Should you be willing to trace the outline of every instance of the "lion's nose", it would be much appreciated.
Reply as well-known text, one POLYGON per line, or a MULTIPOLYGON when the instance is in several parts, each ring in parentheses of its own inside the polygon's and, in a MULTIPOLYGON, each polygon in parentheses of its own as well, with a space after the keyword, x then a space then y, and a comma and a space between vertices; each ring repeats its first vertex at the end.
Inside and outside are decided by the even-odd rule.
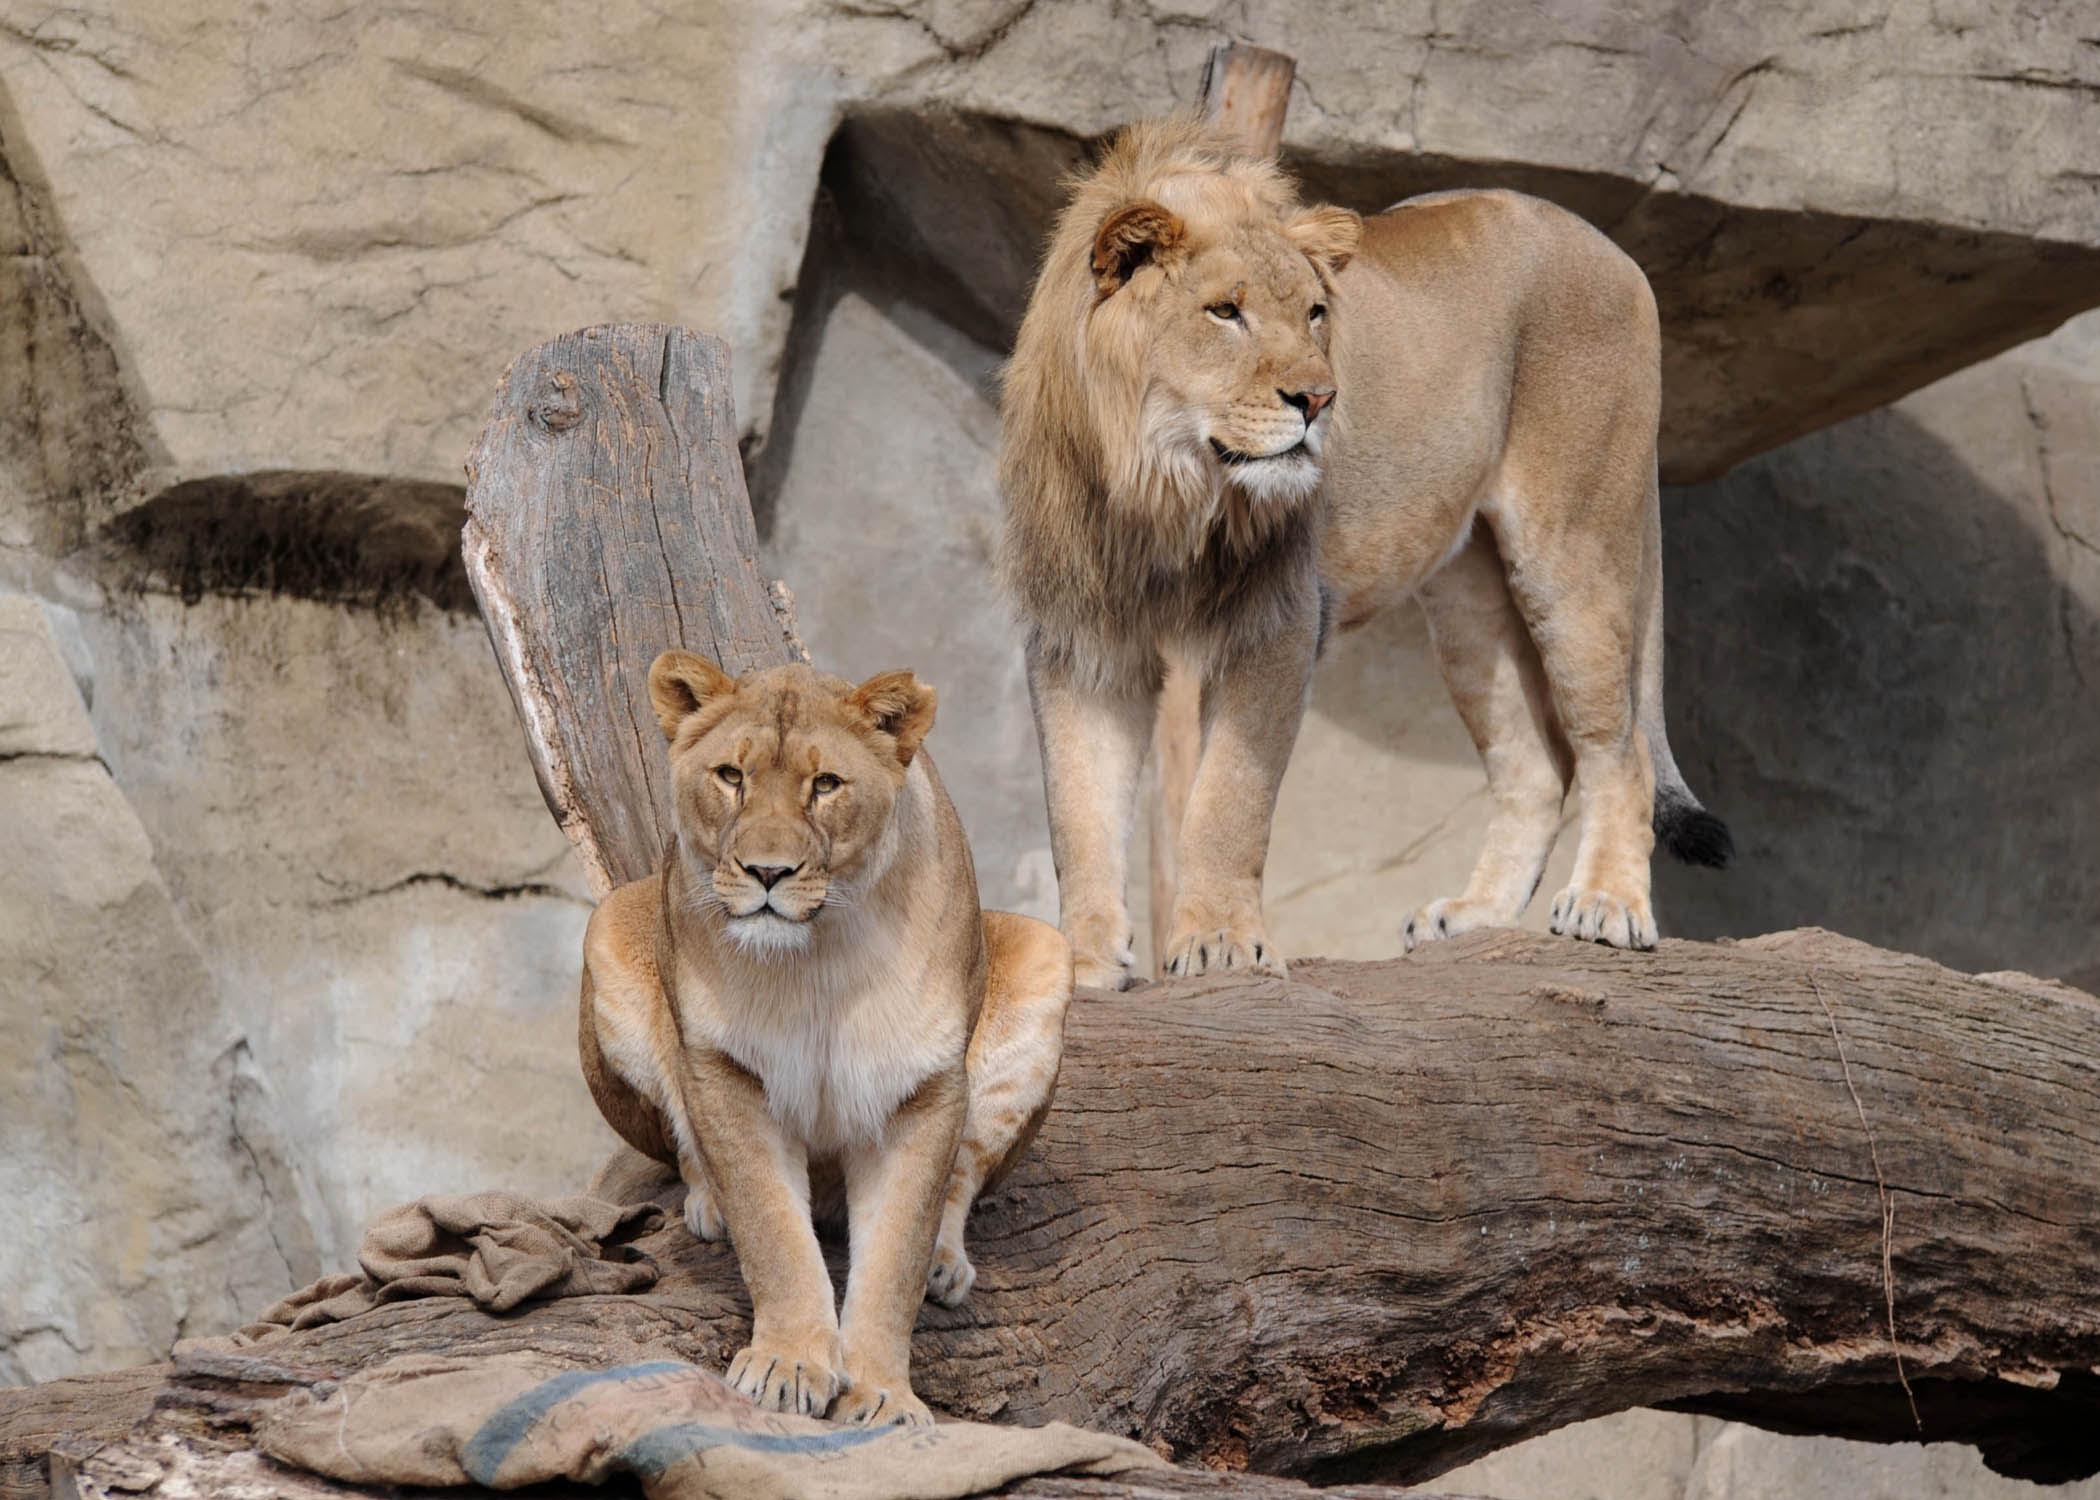
POLYGON ((745 864, 741 867, 765 889, 769 890, 800 868, 800 865, 761 865, 745 864))
POLYGON ((1294 393, 1278 391, 1284 402, 1301 411, 1308 426, 1333 399, 1335 392, 1331 389, 1308 389, 1294 393))

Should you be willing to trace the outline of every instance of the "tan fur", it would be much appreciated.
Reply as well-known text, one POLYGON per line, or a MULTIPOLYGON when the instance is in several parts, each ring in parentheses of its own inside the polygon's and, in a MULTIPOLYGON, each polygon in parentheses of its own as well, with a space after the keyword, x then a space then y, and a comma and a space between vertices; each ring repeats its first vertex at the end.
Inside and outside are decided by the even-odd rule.
POLYGON ((1165 653, 1188 660, 1204 681, 1204 744, 1176 858, 1181 873, 1163 965, 1170 974, 1246 966, 1282 972, 1263 926, 1259 890, 1277 787, 1301 718, 1324 614, 1346 628, 1409 596, 1425 602, 1447 682, 1485 760, 1496 811, 1477 870, 1464 894, 1423 908, 1407 926, 1407 945, 1521 915, 1551 849, 1567 789, 1579 780, 1586 810, 1573 883, 1555 899, 1554 930, 1639 948, 1655 942, 1648 869, 1658 780, 1679 807, 1698 808, 1669 760, 1660 707, 1660 572, 1655 467, 1660 351, 1653 299, 1639 269, 1591 228, 1552 205, 1507 192, 1432 194, 1362 222, 1343 209, 1302 206, 1275 166, 1237 158, 1197 122, 1179 119, 1132 126, 1077 183, 1052 238, 1007 374, 1000 473, 1009 508, 1001 571, 1024 616, 1065 926, 1082 984, 1124 983, 1130 962, 1124 848, 1165 653))
POLYGON ((868 1423, 931 1421, 909 1382, 910 1331, 925 1294, 958 1304, 975 1278, 962 1243, 968 1206, 1032 1139, 1053 1091, 1071 980, 1070 949, 1054 929, 1022 917, 979 910, 973 866, 956 813, 920 744, 934 721, 934 694, 905 671, 856 686, 795 665, 733 679, 691 653, 667 652, 651 671, 651 693, 669 743, 679 834, 657 875, 616 889, 595 912, 586 934, 579 1045, 586 1078, 606 1120, 634 1149, 678 1169, 687 1186, 686 1223, 702 1239, 731 1238, 753 1303, 752 1342, 731 1361, 729 1381, 764 1406, 868 1423), (843 1310, 836 1309, 813 1227, 844 1202, 851 1262, 843 1310))

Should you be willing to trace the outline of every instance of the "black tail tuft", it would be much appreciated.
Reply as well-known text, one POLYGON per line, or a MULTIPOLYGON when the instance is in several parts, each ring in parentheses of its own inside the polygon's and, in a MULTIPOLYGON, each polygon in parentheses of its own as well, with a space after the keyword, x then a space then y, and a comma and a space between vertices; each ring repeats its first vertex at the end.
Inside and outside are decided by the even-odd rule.
POLYGON ((1663 847, 1678 860, 1689 865, 1724 868, 1731 864, 1735 851, 1732 834, 1724 822, 1694 802, 1676 799, 1665 794, 1658 797, 1653 821, 1655 833, 1663 847))

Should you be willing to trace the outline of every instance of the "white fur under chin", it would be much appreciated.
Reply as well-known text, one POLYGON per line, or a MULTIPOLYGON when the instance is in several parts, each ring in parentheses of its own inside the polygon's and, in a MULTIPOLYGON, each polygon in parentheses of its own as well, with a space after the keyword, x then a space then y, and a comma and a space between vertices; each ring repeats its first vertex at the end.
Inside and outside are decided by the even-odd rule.
POLYGON ((1318 489, 1322 475, 1320 463, 1310 452, 1299 451, 1275 458, 1250 460, 1224 467, 1226 480, 1257 501, 1275 504, 1291 504, 1310 498, 1318 489))
POLYGON ((730 916, 724 923, 725 931, 743 954, 758 958, 774 958, 807 952, 812 942, 812 925, 810 921, 795 921, 768 910, 762 910, 747 916, 730 916))

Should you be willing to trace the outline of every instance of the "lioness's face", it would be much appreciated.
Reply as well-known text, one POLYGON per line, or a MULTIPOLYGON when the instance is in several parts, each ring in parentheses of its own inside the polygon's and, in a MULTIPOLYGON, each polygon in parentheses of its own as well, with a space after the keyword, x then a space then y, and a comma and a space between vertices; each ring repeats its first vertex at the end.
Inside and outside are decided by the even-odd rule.
MULTIPOLYGON (((1143 422, 1147 440, 1258 498, 1288 501, 1304 497, 1316 489, 1337 390, 1328 350, 1334 275, 1353 249, 1360 221, 1342 209, 1311 209, 1285 220, 1252 203, 1236 214, 1180 214, 1148 201, 1112 214, 1096 235, 1096 268, 1111 292, 1102 309, 1112 318, 1143 319, 1143 422), (1111 311, 1117 297, 1128 299, 1125 310, 1111 311)), ((1224 193, 1219 181, 1203 184, 1212 200, 1224 193)))
POLYGON ((826 910, 849 905, 886 870, 894 842, 887 838, 909 765, 934 718, 935 694, 906 671, 883 674, 857 686, 798 665, 732 677, 689 651, 660 655, 650 673, 651 696, 670 747, 679 835, 688 861, 710 873, 697 902, 721 918, 726 935, 748 954, 787 956, 809 947, 813 925, 826 910))

